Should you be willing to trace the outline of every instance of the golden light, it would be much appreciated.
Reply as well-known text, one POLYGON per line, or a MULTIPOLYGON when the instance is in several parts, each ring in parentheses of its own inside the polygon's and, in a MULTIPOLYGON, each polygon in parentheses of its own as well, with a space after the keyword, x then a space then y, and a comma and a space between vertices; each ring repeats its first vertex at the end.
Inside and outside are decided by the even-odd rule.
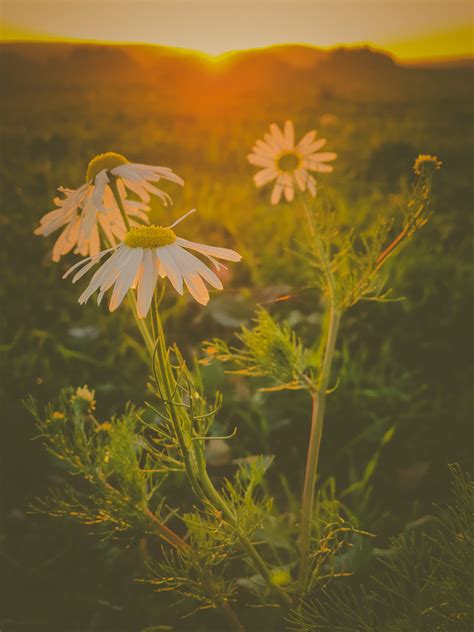
POLYGON ((84 0, 2 0, 2 40, 55 40, 155 44, 190 49, 211 55, 221 55, 225 52, 281 44, 299 43, 320 47, 333 47, 339 45, 367 44, 384 49, 403 59, 414 59, 447 56, 465 56, 473 54, 470 2, 440 2, 385 0, 375 3, 368 0, 279 0, 221 0, 217 1, 185 0, 100 0, 91 2, 84 0))

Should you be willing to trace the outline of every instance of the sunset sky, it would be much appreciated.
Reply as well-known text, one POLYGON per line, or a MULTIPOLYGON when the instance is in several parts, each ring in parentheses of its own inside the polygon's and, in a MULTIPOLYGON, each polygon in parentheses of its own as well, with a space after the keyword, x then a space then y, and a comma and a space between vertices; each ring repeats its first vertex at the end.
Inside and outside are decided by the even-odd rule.
POLYGON ((1 0, 2 40, 86 40, 100 42, 127 42, 157 44, 180 47, 217 55, 233 50, 288 43, 298 43, 327 47, 343 44, 369 44, 386 50, 403 59, 467 56, 473 53, 472 2, 464 0, 396 0, 238 0, 201 1, 197 0, 1 0))

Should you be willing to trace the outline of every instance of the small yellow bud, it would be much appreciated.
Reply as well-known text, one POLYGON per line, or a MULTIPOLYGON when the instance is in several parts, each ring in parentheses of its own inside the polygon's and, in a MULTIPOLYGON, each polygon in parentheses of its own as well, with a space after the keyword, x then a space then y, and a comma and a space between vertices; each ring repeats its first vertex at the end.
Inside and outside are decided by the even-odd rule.
POLYGON ((96 433, 97 432, 99 432, 103 431, 108 432, 111 430, 112 430, 112 424, 109 422, 104 422, 100 424, 95 428, 96 433))
POLYGON ((286 570, 282 568, 275 568, 277 569, 272 569, 271 574, 271 581, 272 585, 279 587, 285 586, 289 584, 292 580, 290 573, 286 570))
POLYGON ((51 416, 51 419, 54 420, 63 420, 65 419, 65 415, 62 412, 58 411, 54 411, 51 416))

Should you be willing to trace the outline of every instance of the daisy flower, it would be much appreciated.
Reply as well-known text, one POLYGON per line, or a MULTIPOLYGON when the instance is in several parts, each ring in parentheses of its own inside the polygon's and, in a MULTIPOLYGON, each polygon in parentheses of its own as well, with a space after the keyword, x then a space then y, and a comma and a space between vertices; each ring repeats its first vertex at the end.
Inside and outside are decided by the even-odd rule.
MULTIPOLYGON (((56 262, 63 256, 73 251, 84 256, 98 254, 101 248, 100 241, 100 228, 104 232, 109 242, 114 243, 123 239, 127 229, 111 190, 107 188, 103 195, 103 206, 100 212, 90 212, 92 204, 92 199, 86 200, 86 206, 80 207, 83 200, 77 190, 58 187, 59 195, 53 200, 57 208, 45 214, 40 220, 40 224, 33 232, 38 235, 48 236, 61 228, 62 230, 53 247, 52 254, 52 260, 56 262)), ((123 185, 119 180, 117 184, 130 225, 135 227, 140 223, 147 223, 149 206, 141 202, 126 200, 123 185)))
POLYGON ((270 131, 264 135, 264 140, 257 140, 247 158, 251 164, 263 168, 254 175, 254 181, 257 187, 263 186, 276 179, 271 196, 271 204, 275 205, 279 202, 283 193, 288 202, 293 201, 296 185, 302 191, 308 190, 314 198, 316 194, 316 180, 308 171, 323 173, 333 172, 333 167, 325 163, 336 160, 337 154, 332 152, 324 152, 316 153, 327 143, 326 139, 316 139, 316 130, 309 131, 295 146, 295 136, 293 122, 288 120, 285 123, 283 133, 276 124, 270 124, 270 131))
POLYGON ((114 194, 115 185, 121 198, 128 223, 136 226, 138 219, 144 222, 148 222, 146 213, 149 209, 150 194, 156 195, 167 205, 171 200, 169 195, 155 185, 162 179, 168 180, 183 186, 183 180, 169 168, 131 163, 122 155, 113 152, 97 155, 90 161, 86 175, 86 182, 77 189, 58 189, 63 196, 55 198, 56 208, 43 216, 35 233, 46 236, 63 227, 62 232, 53 249, 53 260, 58 261, 60 257, 76 247, 75 252, 85 255, 93 255, 100 252, 99 226, 103 229, 110 241, 121 240, 126 232, 125 222, 114 194), (139 199, 138 201, 127 200, 127 192, 133 192, 139 199))
POLYGON ((183 283, 197 302, 205 306, 209 299, 209 293, 204 281, 216 289, 223 289, 222 282, 215 273, 189 250, 194 251, 207 257, 218 271, 223 266, 216 259, 240 261, 241 256, 233 250, 196 243, 177 236, 172 229, 195 208, 169 227, 152 225, 136 227, 127 232, 122 242, 115 248, 106 250, 93 257, 89 257, 73 266, 64 276, 68 276, 73 270, 77 271, 71 281, 76 282, 107 253, 114 252, 94 274, 88 286, 78 299, 80 304, 86 303, 95 291, 99 291, 97 300, 99 305, 107 290, 114 286, 109 304, 110 311, 114 311, 120 305, 128 290, 136 288, 138 317, 144 318, 149 310, 158 277, 167 277, 176 291, 183 295, 183 283))

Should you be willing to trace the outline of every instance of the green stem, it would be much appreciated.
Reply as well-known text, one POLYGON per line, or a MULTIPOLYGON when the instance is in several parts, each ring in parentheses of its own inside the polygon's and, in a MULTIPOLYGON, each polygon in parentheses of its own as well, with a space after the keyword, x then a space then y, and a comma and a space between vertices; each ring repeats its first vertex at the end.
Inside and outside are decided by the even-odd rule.
POLYGON ((137 304, 136 297, 133 290, 128 290, 128 297, 132 310, 137 326, 142 336, 148 351, 148 352, 152 361, 155 346, 152 335, 151 335, 145 319, 138 316, 137 304))
MULTIPOLYGON (((281 599, 287 603, 291 603, 290 597, 281 589, 272 584, 270 571, 262 558, 249 538, 239 533, 236 514, 223 496, 215 488, 207 473, 202 440, 196 440, 193 452, 197 469, 197 476, 187 447, 180 423, 179 414, 170 400, 169 407, 170 415, 183 456, 188 477, 194 492, 202 500, 210 500, 219 509, 235 530, 243 547, 270 588, 277 591, 281 599)), ((158 310, 155 302, 155 315, 159 342, 157 355, 166 398, 169 402, 175 386, 174 381, 168 370, 164 333, 158 310)))
POLYGON ((131 227, 130 224, 129 219, 125 210, 123 202, 120 193, 118 189, 117 182, 116 178, 112 178, 109 182, 109 186, 113 194, 118 206, 124 222, 127 231, 129 231, 131 227))
POLYGON ((228 621, 231 628, 237 632, 245 632, 245 628, 243 626, 240 622, 235 612, 230 605, 227 599, 223 598, 221 602, 221 606, 222 610, 228 621))
POLYGON ((300 555, 299 581, 303 585, 306 578, 308 563, 308 556, 311 538, 312 519, 319 453, 324 419, 326 396, 340 320, 340 313, 331 304, 329 315, 329 326, 319 386, 316 392, 312 394, 312 413, 310 438, 308 448, 304 486, 303 490, 299 548, 300 548, 300 555))
POLYGON ((176 385, 168 366, 168 361, 164 333, 156 302, 154 303, 155 311, 155 315, 158 339, 157 340, 158 344, 156 357, 158 361, 164 392, 164 396, 168 403, 167 407, 169 411, 173 425, 183 457, 187 474, 191 485, 194 492, 198 497, 202 497, 202 493, 201 488, 190 459, 190 454, 181 427, 181 423, 180 416, 171 400, 176 385))
POLYGON ((256 568, 270 588, 277 593, 281 601, 287 605, 292 603, 290 598, 285 591, 273 584, 270 572, 265 562, 256 549, 249 537, 239 533, 239 529, 236 514, 223 496, 217 491, 208 475, 202 446, 197 446, 196 451, 196 460, 198 468, 200 481, 207 497, 210 500, 221 510, 223 515, 234 528, 245 551, 254 563, 256 568))
MULTIPOLYGON (((181 551, 186 551, 190 545, 178 535, 170 529, 153 514, 148 507, 145 507, 145 512, 146 514, 157 528, 159 537, 174 548, 181 551)), ((222 610, 224 615, 227 619, 231 628, 237 632, 245 632, 245 630, 241 624, 236 614, 230 605, 226 598, 216 597, 216 601, 222 610)), ((210 592, 213 592, 210 582, 207 586, 210 592)))

